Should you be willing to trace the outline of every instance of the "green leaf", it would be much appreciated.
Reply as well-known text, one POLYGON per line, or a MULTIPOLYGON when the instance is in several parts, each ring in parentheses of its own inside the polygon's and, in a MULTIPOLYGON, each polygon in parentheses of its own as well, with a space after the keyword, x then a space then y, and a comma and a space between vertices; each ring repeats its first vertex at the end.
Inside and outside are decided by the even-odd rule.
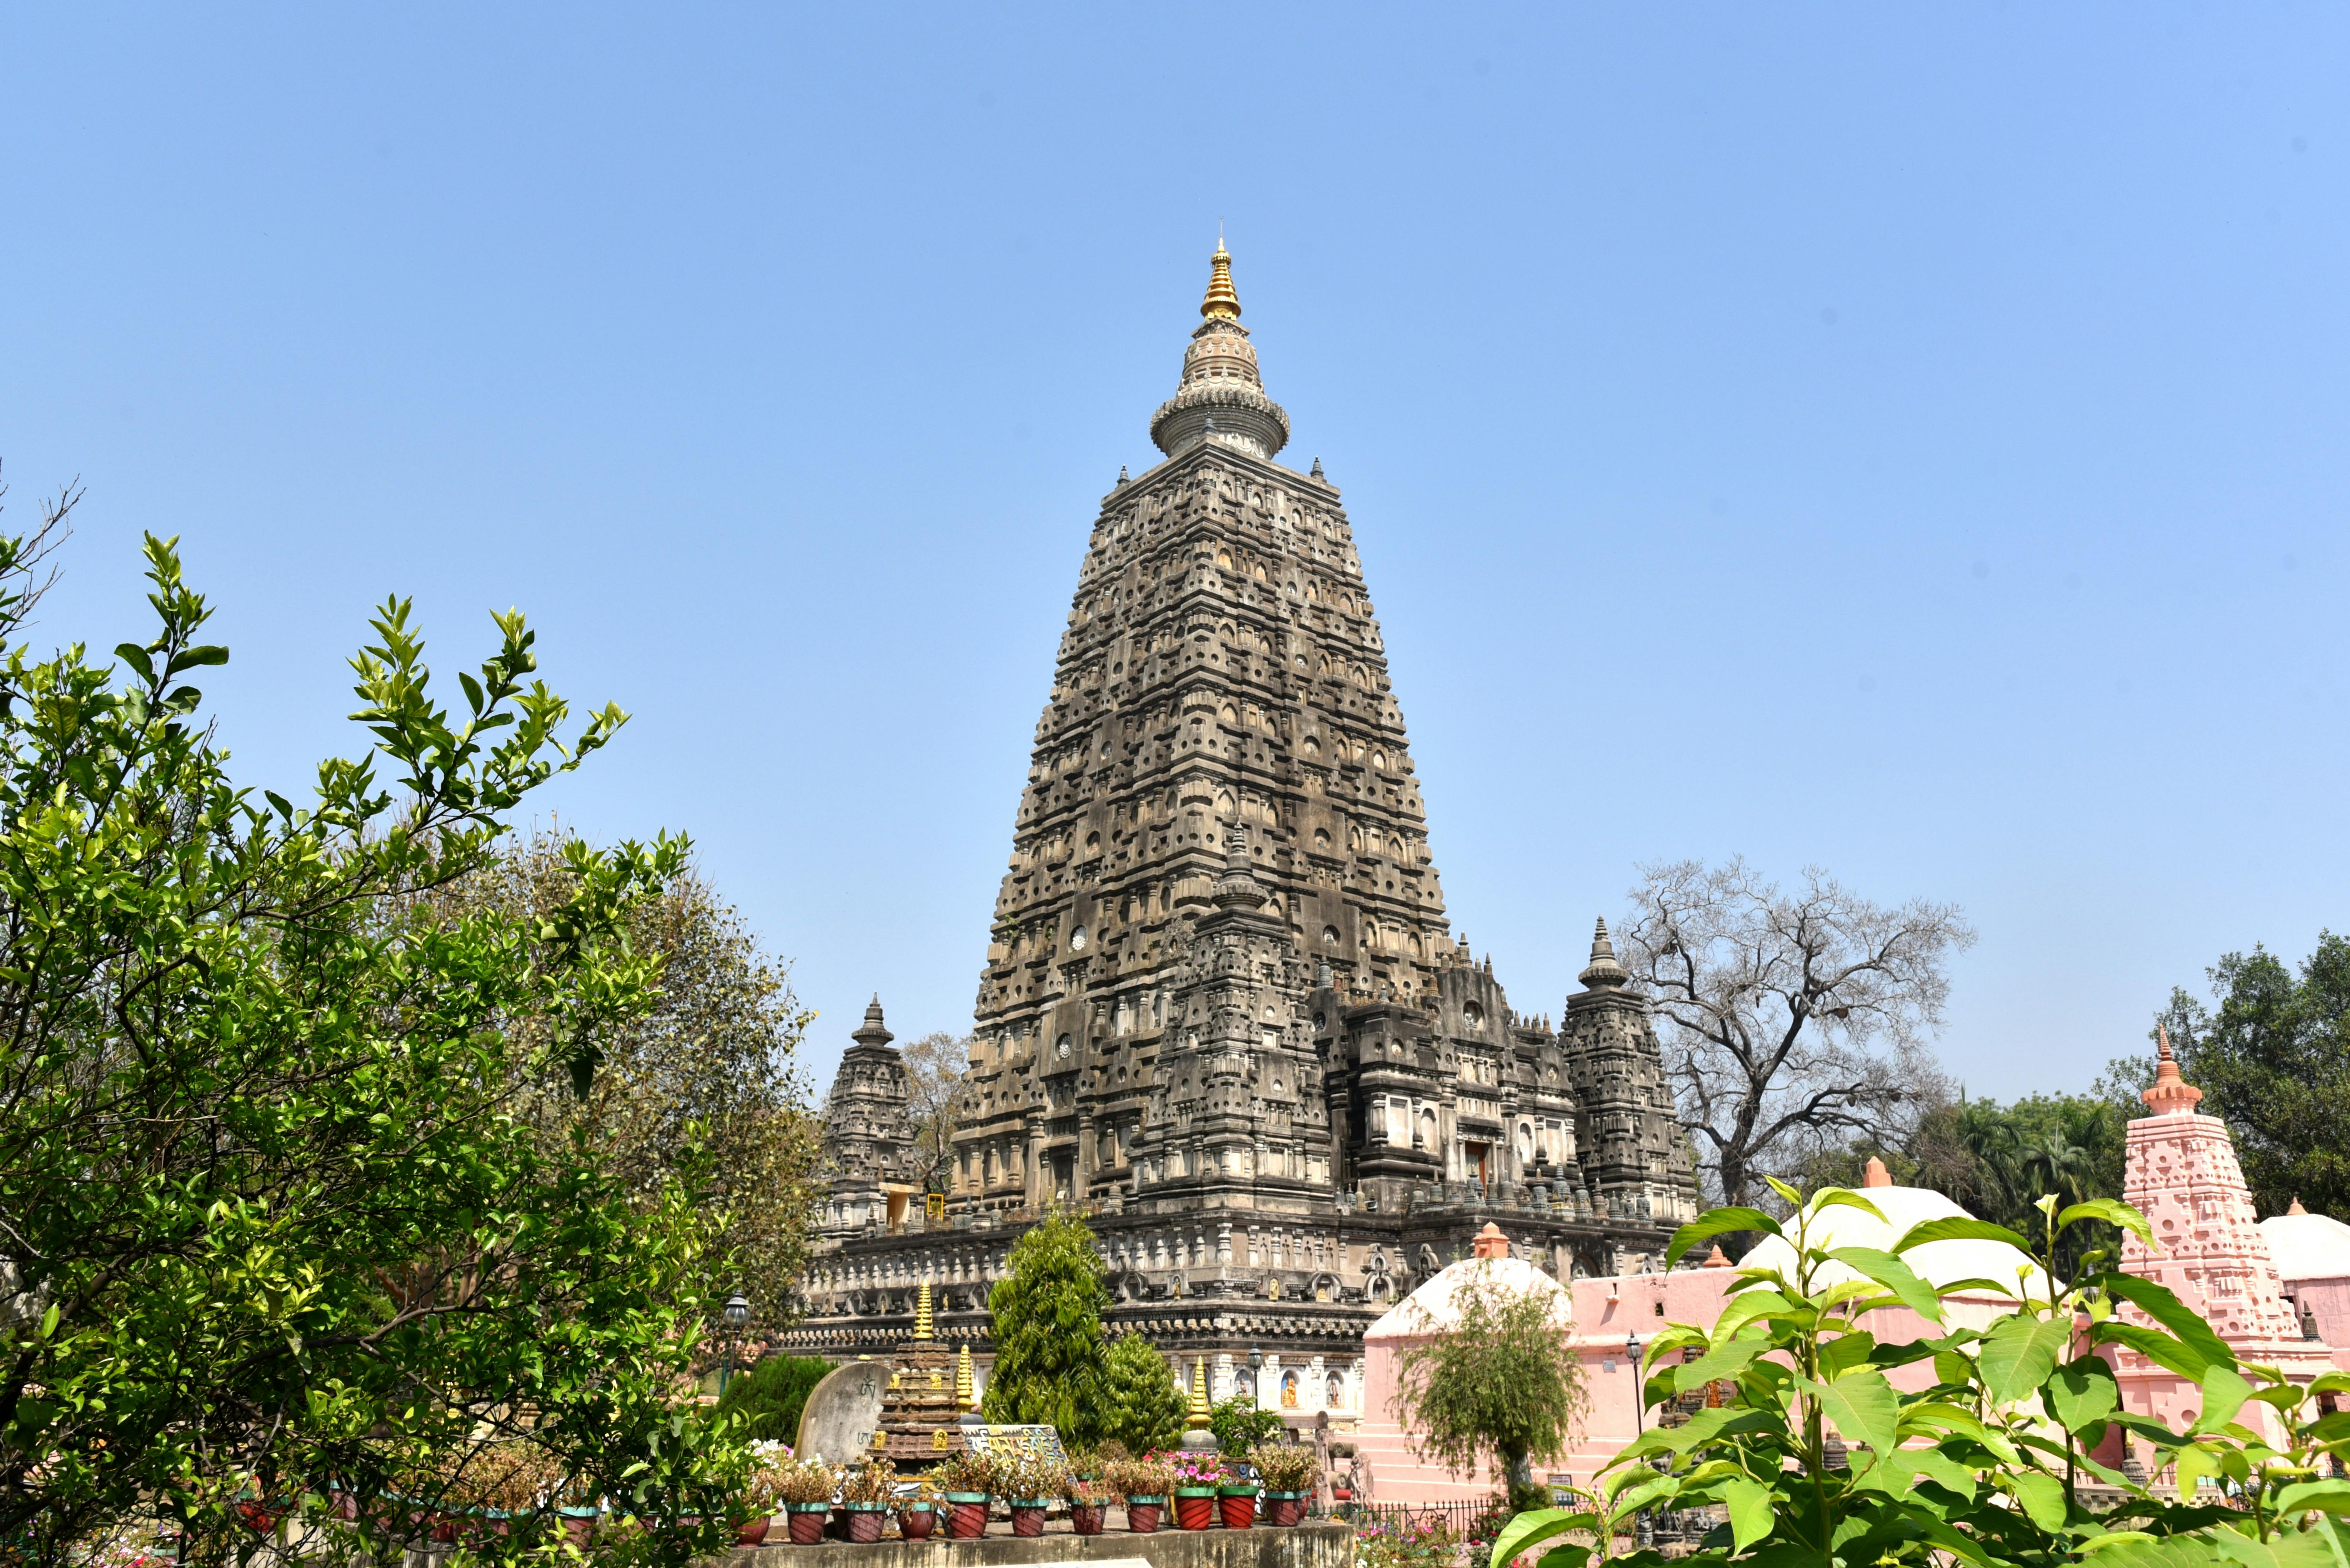
POLYGON ((1897 1255, 1917 1246, 1945 1240, 1984 1240, 2005 1242, 2028 1255, 2030 1249, 2022 1238, 2012 1231, 1988 1221, 1964 1217, 1955 1216, 1918 1222, 1902 1234, 1891 1250, 1897 1255))
POLYGON ((41 1318, 38 1332, 38 1338, 44 1341, 53 1338, 60 1318, 60 1308, 58 1303, 53 1302, 47 1306, 41 1318))
POLYGON ((1672 1368, 1673 1393, 1682 1393, 1719 1379, 1731 1378, 1751 1362, 1772 1348, 1773 1339, 1767 1333, 1751 1333, 1714 1345, 1697 1361, 1672 1368))
MULTIPOLYGON (((2200 1357, 2203 1365, 2233 1366, 2234 1355, 2202 1317, 2187 1307, 2173 1293, 2155 1282, 2120 1273, 2106 1273, 2096 1281, 2110 1293, 2137 1306, 2177 1337, 2191 1355, 2200 1357)), ((2200 1376, 2200 1370, 2189 1376, 2200 1376)))
POLYGON ((1775 1236, 1782 1233, 1778 1222, 1756 1209, 1738 1207, 1727 1207, 1710 1210, 1675 1232, 1666 1253, 1669 1267, 1696 1245, 1724 1234, 1757 1230, 1775 1236))
POLYGON ((1721 1407, 1700 1410, 1679 1428, 1652 1428, 1618 1452, 1607 1468, 1614 1469, 1659 1452, 1682 1453, 1693 1451, 1722 1437, 1739 1433, 1778 1429, 1780 1424, 1765 1410, 1736 1407, 1721 1407))
POLYGON ((217 645, 201 645, 184 649, 170 659, 166 675, 176 675, 186 669, 202 666, 226 665, 231 656, 227 648, 217 645))
MULTIPOLYGON (((1774 1523, 1772 1490, 1754 1480, 1742 1478, 1723 1482, 1721 1489, 1733 1535, 1735 1551, 1744 1552, 1769 1535, 1774 1523)), ((1496 1557, 1494 1568, 1500 1568, 1501 1560, 1496 1557)))
POLYGON ((1938 1324, 1942 1322, 1942 1309, 1939 1293, 1897 1256, 1876 1249, 1861 1247, 1842 1247, 1830 1250, 1829 1257, 1854 1269, 1897 1295, 1911 1311, 1938 1324))
POLYGON ((2068 1431, 2077 1433, 2088 1426, 2103 1423, 2119 1406, 2118 1386, 2109 1366, 2100 1358, 2091 1355, 2078 1358, 2056 1368, 2042 1387, 2043 1400, 2049 1411, 2068 1431))
POLYGON ((2048 1378, 2072 1334, 2070 1319, 2062 1317, 2039 1318, 2020 1314, 2002 1319, 1986 1336, 1978 1362, 1986 1393, 1998 1404, 2012 1404, 2025 1397, 2048 1378))
POLYGON ((2290 1484, 2280 1490, 2274 1500, 2274 1511, 2281 1516, 2316 1511, 2338 1514, 2350 1514, 2350 1481, 2328 1480, 2290 1484))
POLYGON ((1881 1455, 1898 1447, 1901 1399, 1883 1373, 1868 1368, 1853 1372, 1831 1385, 1800 1378, 1796 1381, 1809 1393, 1848 1443, 1856 1442, 1881 1455))
POLYGON ((2043 1530, 2054 1532, 2064 1527, 2067 1513, 2064 1484, 2054 1477, 2036 1471, 2026 1471, 2007 1477, 2008 1486, 2029 1517, 2043 1530))
POLYGON ((1975 1364, 1972 1358, 1954 1350, 1939 1350, 1934 1353, 1934 1366, 1938 1381, 1945 1385, 1970 1386, 1975 1371, 1975 1364))
POLYGON ((1971 1501, 1976 1495, 1977 1484, 1974 1473, 1936 1447, 1898 1449, 1901 1457, 1919 1475, 1971 1501))
POLYGON ((2163 1331, 2108 1319, 2093 1326, 2093 1343, 2117 1345, 2135 1351, 2171 1371, 2192 1381, 2199 1381, 2210 1364, 2206 1358, 2191 1351, 2175 1336, 2163 1331))
POLYGON ((1490 1559, 1491 1568, 1501 1568, 1537 1543, 1575 1530, 1596 1530, 1599 1521, 1591 1512, 1555 1509, 1544 1509, 1518 1513, 1506 1524, 1496 1537, 1490 1559))
POLYGON ((2232 1420, 2252 1392, 2250 1384, 2230 1366, 2215 1364, 2207 1368, 2199 1383, 2205 1403, 2202 1412, 2191 1430, 2195 1434, 2216 1433, 2232 1420))
POLYGON ((2070 1206, 2058 1214, 2056 1222, 2060 1231, 2083 1220, 2101 1220, 2136 1234, 2150 1250, 2161 1251, 2145 1216, 2127 1203, 2114 1199, 2092 1199, 2070 1206))
POLYGON ((147 649, 139 644, 126 642, 116 646, 115 653, 143 682, 151 686, 153 680, 151 659, 147 649))
POLYGON ((1889 1226, 1890 1222, 1883 1213, 1873 1202, 1856 1191, 1840 1188, 1825 1188, 1815 1192, 1811 1200, 1811 1208, 1814 1214, 1832 1207, 1853 1207, 1866 1213, 1889 1226))
POLYGON ((1765 1175, 1763 1179, 1778 1196, 1793 1209, 1800 1210, 1804 1204, 1804 1198, 1799 1190, 1774 1177, 1765 1175))

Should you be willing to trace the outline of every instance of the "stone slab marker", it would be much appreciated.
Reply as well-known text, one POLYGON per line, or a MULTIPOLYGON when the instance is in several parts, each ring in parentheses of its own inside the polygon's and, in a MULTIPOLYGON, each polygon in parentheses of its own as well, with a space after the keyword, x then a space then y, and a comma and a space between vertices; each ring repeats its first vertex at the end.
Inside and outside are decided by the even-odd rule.
POLYGON ((822 1457, 828 1462, 838 1463, 870 1452, 879 1428, 890 1369, 887 1362, 859 1361, 841 1366, 820 1380, 807 1397, 794 1445, 795 1455, 801 1458, 822 1457))

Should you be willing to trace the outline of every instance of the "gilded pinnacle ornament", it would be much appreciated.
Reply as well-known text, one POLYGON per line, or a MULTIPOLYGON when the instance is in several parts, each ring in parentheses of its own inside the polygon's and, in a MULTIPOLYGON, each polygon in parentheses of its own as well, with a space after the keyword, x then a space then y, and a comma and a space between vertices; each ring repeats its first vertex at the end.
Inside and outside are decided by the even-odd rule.
POLYGON ((960 1347, 956 1368, 955 1398, 958 1409, 976 1413, 980 1406, 976 1396, 970 1346, 966 1344, 960 1347))
POLYGON ((914 1327, 912 1336, 917 1341, 927 1341, 933 1338, 933 1312, 931 1284, 925 1279, 919 1287, 914 1327))
POLYGON ((1203 1356, 1195 1359, 1187 1427, 1194 1430, 1209 1428, 1211 1420, 1206 1369, 1203 1356))

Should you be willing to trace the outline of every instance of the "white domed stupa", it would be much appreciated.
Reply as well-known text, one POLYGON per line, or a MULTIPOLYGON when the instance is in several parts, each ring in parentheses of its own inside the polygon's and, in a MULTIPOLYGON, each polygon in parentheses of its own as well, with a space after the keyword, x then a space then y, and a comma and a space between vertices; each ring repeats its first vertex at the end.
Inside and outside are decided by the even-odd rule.
MULTIPOLYGON (((1856 1208, 1840 1204, 1817 1213, 1811 1223, 1810 1244, 1821 1248, 1864 1247, 1889 1252, 1903 1234, 1918 1223, 1944 1218, 1973 1218, 1950 1197, 1929 1189, 1894 1185, 1881 1158, 1869 1158, 1861 1194, 1885 1216, 1882 1220, 1856 1208)), ((1991 1281, 2001 1293, 2012 1297, 2019 1287, 2045 1289, 2044 1272, 2027 1255, 2009 1243, 1980 1239, 1956 1239, 1924 1243, 1900 1255, 1924 1281, 1942 1290, 1969 1280, 1991 1281)), ((1791 1241, 1767 1236, 1739 1261, 1740 1268, 1776 1268, 1793 1281, 1797 1259, 1791 1241)), ((1814 1290, 1861 1277, 1858 1272, 1832 1260, 1814 1273, 1814 1290)), ((1991 1294, 1979 1290, 1964 1294, 1991 1294)))

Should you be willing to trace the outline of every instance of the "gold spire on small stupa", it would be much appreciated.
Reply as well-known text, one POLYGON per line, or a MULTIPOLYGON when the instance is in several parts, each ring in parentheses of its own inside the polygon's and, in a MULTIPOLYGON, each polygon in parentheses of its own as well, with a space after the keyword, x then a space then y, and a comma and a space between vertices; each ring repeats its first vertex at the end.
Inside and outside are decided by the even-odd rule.
POLYGON ((955 1401, 958 1409, 975 1413, 980 1407, 976 1395, 970 1345, 966 1343, 960 1347, 956 1367, 955 1401))
POLYGON ((925 1279, 919 1287, 912 1338, 918 1341, 928 1341, 933 1339, 933 1321, 932 1291, 931 1282, 925 1279))
POLYGON ((1203 1357, 1195 1359, 1187 1428, 1193 1430, 1204 1430, 1211 1426, 1205 1365, 1203 1357))
POLYGON ((1220 234, 1217 249, 1211 258, 1211 278, 1200 312, 1204 317, 1237 320, 1243 312, 1231 276, 1231 257, 1220 234))

